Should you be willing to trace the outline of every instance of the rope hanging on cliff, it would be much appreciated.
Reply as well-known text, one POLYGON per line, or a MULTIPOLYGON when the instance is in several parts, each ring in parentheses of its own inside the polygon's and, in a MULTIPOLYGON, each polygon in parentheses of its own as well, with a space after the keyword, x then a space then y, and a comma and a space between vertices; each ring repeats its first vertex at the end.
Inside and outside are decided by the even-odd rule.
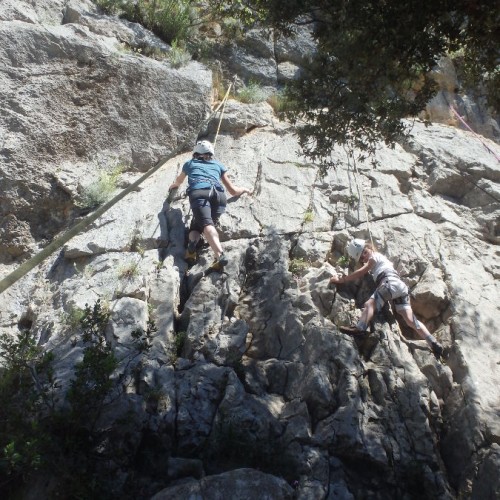
MULTIPOLYGON (((71 239, 82 231, 128 194, 137 189, 138 186, 163 166, 165 162, 185 151, 186 146, 192 142, 192 138, 187 138, 176 148, 169 154, 159 160, 155 165, 136 181, 119 193, 112 199, 97 209, 62 235, 53 240, 53 241, 30 259, 22 264, 16 269, 0 280, 0 294, 6 290, 47 258, 71 239)), ((197 135, 207 127, 209 123, 226 101, 222 101, 210 115, 204 120, 200 124, 197 135)))
POLYGON ((225 106, 230 93, 231 88, 233 84, 233 82, 231 82, 223 99, 221 103, 222 108, 221 111, 218 124, 216 131, 215 137, 213 143, 214 148, 215 148, 222 120, 225 109, 225 106))
POLYGON ((473 135, 479 139, 479 140, 487 150, 489 152, 494 156, 495 156, 496 160, 500 162, 500 156, 491 149, 484 141, 479 134, 476 133, 466 122, 463 118, 454 108, 450 103, 449 108, 451 111, 459 120, 473 135))
MULTIPOLYGON (((231 82, 226 93, 221 102, 213 114, 215 115, 220 108, 221 111, 215 136, 213 143, 214 149, 216 144, 225 108, 225 105, 229 96, 230 91, 233 83, 231 82)), ((170 204, 173 200, 177 191, 177 187, 169 192, 168 199, 167 197, 167 202, 170 204)), ((189 205, 187 217, 189 217, 191 210, 191 206, 189 205)), ((184 194, 185 198, 188 194, 184 194)))
MULTIPOLYGON (((361 199, 364 211, 367 228, 368 233, 371 244, 375 247, 373 240, 372 234, 370 228, 370 224, 366 201, 363 190, 360 186, 358 182, 358 175, 359 173, 357 168, 355 159, 353 159, 352 167, 353 167, 354 178, 358 192, 360 195, 360 199, 361 199)), ((348 169, 351 164, 348 159, 348 169)))
MULTIPOLYGON (((460 176, 464 178, 464 180, 470 183, 478 189, 484 193, 496 202, 500 203, 500 198, 496 196, 490 192, 478 183, 474 178, 472 174, 467 171, 463 171, 454 166, 448 165, 447 168, 452 171, 456 173, 460 176)), ((500 157, 490 148, 482 141, 481 137, 470 128, 458 113, 456 114, 460 119, 471 132, 475 136, 476 136, 489 152, 492 153, 500 162, 500 157)), ((421 142, 414 138, 413 140, 422 146, 423 146, 421 142)), ((456 113, 450 104, 449 106, 450 110, 456 113)))

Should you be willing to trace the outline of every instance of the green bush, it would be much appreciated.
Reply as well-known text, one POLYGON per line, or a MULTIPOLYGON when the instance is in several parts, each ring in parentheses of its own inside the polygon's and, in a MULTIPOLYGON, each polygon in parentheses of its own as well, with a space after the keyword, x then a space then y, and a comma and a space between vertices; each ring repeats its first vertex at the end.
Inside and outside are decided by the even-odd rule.
POLYGON ((248 85, 241 89, 237 92, 236 97, 240 102, 247 103, 257 103, 265 101, 267 97, 266 93, 260 84, 256 82, 249 82, 248 85))
POLYGON ((158 0, 153 3, 157 3, 157 10, 153 13, 150 26, 145 26, 151 28, 159 37, 171 44, 175 41, 184 41, 188 39, 192 32, 192 27, 195 20, 195 11, 191 6, 191 2, 187 0, 158 0))
POLYGON ((105 334, 110 315, 109 311, 101 307, 99 300, 92 309, 87 306, 81 322, 83 331, 82 338, 85 345, 83 352, 83 360, 75 365, 75 377, 71 382, 67 397, 72 409, 72 418, 78 420, 84 415, 84 421, 78 423, 82 425, 89 423, 93 426, 99 417, 106 399, 112 388, 113 384, 111 376, 119 364, 115 356, 112 347, 105 334))
POLYGON ((36 471, 44 465, 44 450, 47 445, 48 437, 43 431, 45 414, 53 409, 56 400, 54 392, 57 388, 51 364, 54 356, 50 353, 44 353, 37 345, 29 330, 20 332, 15 338, 5 334, 0 337, 0 356, 3 365, 0 380, 0 495, 5 494, 4 498, 9 498, 9 493, 21 485, 28 472, 36 471))
POLYGON ((104 12, 111 14, 117 14, 133 22, 137 22, 153 32, 159 37, 168 43, 172 43, 175 40, 184 41, 188 39, 192 32, 193 25, 198 24, 197 11, 189 0, 93 0, 97 5, 102 8, 104 12))
POLYGON ((177 40, 172 43, 171 49, 168 53, 167 58, 172 66, 176 69, 185 65, 191 60, 191 56, 183 44, 177 44, 177 40))
POLYGON ((272 94, 266 99, 273 109, 276 114, 279 115, 286 111, 290 106, 290 104, 286 98, 284 92, 278 92, 272 94))
POLYGON ((80 205, 85 208, 94 209, 108 201, 110 199, 117 188, 117 182, 119 177, 123 170, 123 169, 120 165, 111 171, 101 171, 96 180, 85 187, 81 196, 80 205))
POLYGON ((4 335, 0 336, 0 358, 3 362, 2 376, 0 380, 0 495, 4 498, 22 498, 24 487, 37 472, 52 479, 53 488, 50 494, 55 498, 116 498, 108 472, 103 464, 117 462, 121 459, 107 441, 105 433, 98 429, 98 422, 105 408, 123 392, 122 379, 114 377, 118 365, 124 365, 126 370, 130 370, 131 360, 150 348, 152 335, 157 329, 150 321, 146 331, 138 329, 131 333, 135 348, 125 359, 117 360, 111 343, 105 337, 110 312, 98 301, 92 308, 87 305, 80 321, 84 358, 74 366, 74 375, 63 404, 56 404, 59 397, 64 397, 55 378, 53 368, 54 356, 50 351, 45 353, 29 330, 22 331, 15 337, 4 335))

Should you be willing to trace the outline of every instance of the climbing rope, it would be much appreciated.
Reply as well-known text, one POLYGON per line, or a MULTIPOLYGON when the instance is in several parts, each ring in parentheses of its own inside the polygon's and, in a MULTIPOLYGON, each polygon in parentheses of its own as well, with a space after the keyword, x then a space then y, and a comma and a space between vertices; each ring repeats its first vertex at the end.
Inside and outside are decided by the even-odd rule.
MULTIPOLYGON (((477 183, 469 172, 460 170, 456 167, 449 165, 448 164, 447 168, 463 178, 463 179, 471 184, 495 201, 500 203, 500 198, 496 196, 477 183)), ((421 146, 423 147, 423 144, 415 138, 413 140, 421 146)))
MULTIPOLYGON (((215 136, 213 143, 214 148, 215 150, 215 147, 220 128, 225 108, 225 105, 229 96, 230 90, 231 90, 232 82, 231 82, 225 95, 218 108, 216 109, 221 109, 221 111, 215 136)), ((189 219, 191 212, 191 206, 189 203, 186 219, 189 219)), ((176 192, 177 190, 176 188, 175 190, 171 190, 176 192)), ((187 193, 183 196, 187 197, 187 193)), ((172 201, 173 199, 173 194, 172 196, 172 201)), ((170 193, 169 196, 170 198, 170 193)))
POLYGON ((223 116, 225 110, 225 106, 230 93, 231 88, 233 84, 233 82, 231 82, 223 99, 221 103, 222 108, 221 111, 218 124, 216 131, 215 137, 213 142, 214 150, 216 144, 221 124, 223 116))
MULTIPOLYGON (((192 138, 187 138, 176 148, 169 154, 161 159, 149 170, 137 180, 110 200, 82 220, 62 235, 55 239, 38 253, 30 259, 25 262, 12 272, 0 280, 0 294, 6 290, 47 258, 71 239, 82 231, 101 216, 108 210, 131 192, 136 190, 138 186, 163 166, 165 162, 183 152, 188 144, 192 142, 192 138)), ((224 99, 216 108, 201 124, 198 129, 198 134, 207 127, 209 123, 225 103, 224 99)), ((226 95, 226 99, 229 92, 226 95)))
POLYGON ((479 139, 479 140, 489 153, 491 153, 494 157, 495 155, 496 160, 500 162, 500 156, 487 145, 481 137, 481 136, 474 131, 472 129, 466 122, 463 118, 454 108, 451 104, 449 104, 449 108, 451 111, 459 120, 473 135, 479 139))
MULTIPOLYGON (((366 223, 370 241, 373 247, 375 248, 371 231, 370 227, 370 223, 369 216, 367 211, 367 207, 366 200, 364 194, 363 188, 359 185, 358 181, 358 177, 359 173, 357 168, 355 159, 353 157, 352 163, 354 178, 356 185, 364 211, 366 223)), ((351 165, 350 160, 348 160, 348 169, 351 165)))

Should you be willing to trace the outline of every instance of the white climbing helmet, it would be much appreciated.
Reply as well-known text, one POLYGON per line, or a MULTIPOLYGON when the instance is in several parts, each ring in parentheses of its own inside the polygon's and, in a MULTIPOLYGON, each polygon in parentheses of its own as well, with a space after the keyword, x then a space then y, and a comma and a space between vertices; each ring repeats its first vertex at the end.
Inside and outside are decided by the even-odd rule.
POLYGON ((212 144, 208 141, 207 140, 203 140, 197 142, 193 150, 194 153, 202 154, 206 154, 208 153, 213 155, 214 153, 214 148, 212 144))
POLYGON ((361 256, 362 253, 365 246, 365 240, 359 239, 354 239, 349 242, 349 243, 347 247, 347 251, 348 255, 356 261, 358 261, 361 256))

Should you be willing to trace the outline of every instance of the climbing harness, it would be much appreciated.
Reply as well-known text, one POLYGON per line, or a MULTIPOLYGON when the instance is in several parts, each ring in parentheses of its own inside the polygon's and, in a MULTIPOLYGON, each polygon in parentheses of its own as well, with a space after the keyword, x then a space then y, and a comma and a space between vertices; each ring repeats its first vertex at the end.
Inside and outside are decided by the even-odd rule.
MULTIPOLYGON (((378 297, 380 297, 384 303, 390 301, 392 301, 395 305, 400 306, 410 305, 410 301, 409 292, 396 298, 393 298, 392 295, 389 282, 391 278, 396 278, 400 281, 402 281, 400 276, 398 272, 394 269, 389 269, 379 274, 377 278, 375 285, 376 289, 374 293, 375 293, 375 301, 377 305, 377 309, 379 309, 379 304, 378 297)), ((380 303, 380 308, 382 305, 380 303)))
POLYGON ((383 272, 381 272, 377 278, 375 285, 377 287, 384 281, 392 277, 396 278, 401 279, 398 272, 396 270, 388 269, 383 272))
MULTIPOLYGON (((209 177, 205 178, 196 178, 196 183, 199 182, 205 182, 209 184, 210 184, 210 189, 209 198, 216 196, 219 201, 219 196, 218 192, 224 192, 224 189, 221 183, 213 178, 207 178, 209 177)), ((192 190, 190 186, 189 185, 186 191, 187 195, 192 190)))

